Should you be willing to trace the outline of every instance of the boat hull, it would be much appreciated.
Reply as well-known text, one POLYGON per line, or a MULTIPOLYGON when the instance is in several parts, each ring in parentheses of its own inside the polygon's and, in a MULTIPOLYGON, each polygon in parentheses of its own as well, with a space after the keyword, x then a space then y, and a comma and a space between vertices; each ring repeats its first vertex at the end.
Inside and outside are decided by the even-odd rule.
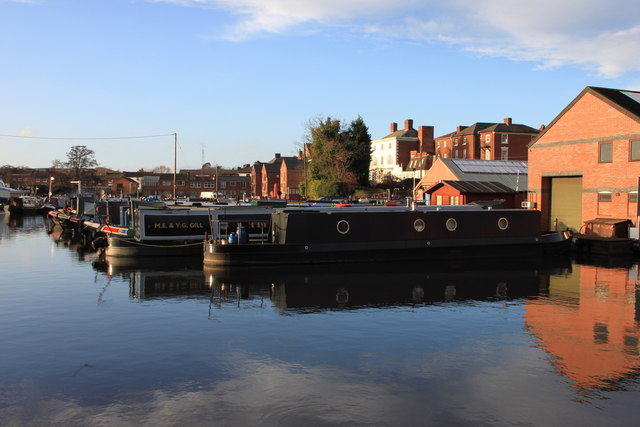
POLYGON ((467 260, 495 258, 500 259, 529 259, 534 263, 539 259, 560 255, 569 252, 571 241, 570 236, 563 233, 552 233, 533 238, 511 238, 486 240, 482 239, 455 239, 414 242, 401 241, 389 242, 302 244, 258 244, 236 245, 208 242, 204 244, 204 264, 211 266, 236 265, 260 265, 315 264, 389 261, 427 261, 441 260, 448 263, 457 262, 463 263, 467 260))
POLYGON ((104 254, 108 257, 156 257, 179 256, 183 257, 188 256, 198 257, 202 256, 201 242, 167 241, 140 242, 133 238, 126 238, 111 236, 106 236, 107 244, 104 250, 104 254))

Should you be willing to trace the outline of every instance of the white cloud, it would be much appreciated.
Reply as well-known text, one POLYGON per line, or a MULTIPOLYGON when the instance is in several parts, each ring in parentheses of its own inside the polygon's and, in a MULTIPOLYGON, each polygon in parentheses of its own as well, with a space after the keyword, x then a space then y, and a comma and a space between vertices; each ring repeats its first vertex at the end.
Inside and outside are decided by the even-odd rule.
POLYGON ((640 26, 637 22, 637 0, 538 0, 534 2, 524 2, 517 0, 450 0, 446 2, 431 0, 176 0, 148 0, 179 5, 225 10, 237 18, 221 37, 230 40, 238 41, 264 34, 282 34, 293 31, 329 28, 343 28, 364 34, 409 40, 445 42, 479 54, 538 62, 542 68, 575 65, 594 70, 602 76, 613 77, 640 71, 640 57, 634 53, 640 51, 640 26))

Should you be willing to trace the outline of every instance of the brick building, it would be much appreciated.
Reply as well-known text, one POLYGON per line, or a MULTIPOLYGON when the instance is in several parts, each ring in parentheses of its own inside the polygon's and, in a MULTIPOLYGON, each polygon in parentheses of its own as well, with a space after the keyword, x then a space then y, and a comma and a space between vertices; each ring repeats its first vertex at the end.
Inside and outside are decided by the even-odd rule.
POLYGON ((433 126, 420 126, 417 130, 413 128, 413 120, 407 119, 404 123, 404 129, 398 130, 397 123, 390 123, 390 133, 382 138, 371 142, 370 180, 374 183, 382 182, 385 178, 400 179, 412 178, 417 167, 428 164, 421 162, 422 157, 434 153, 433 126))
POLYGON ((288 157, 284 157, 281 164, 280 175, 280 188, 282 193, 281 197, 285 199, 294 200, 299 200, 302 198, 300 192, 300 184, 304 179, 304 162, 302 158, 288 157))
POLYGON ((454 132, 435 138, 435 157, 492 160, 527 160, 527 149, 533 138, 539 134, 540 130, 521 124, 513 124, 511 118, 505 118, 503 123, 476 123, 470 126, 458 126, 454 132))
POLYGON ((519 207, 522 201, 526 200, 527 178, 527 162, 521 161, 491 161, 472 159, 441 158, 436 159, 431 167, 415 187, 414 194, 415 199, 424 199, 430 204, 463 204, 479 200, 508 200, 509 207, 519 207), (447 185, 437 186, 438 183, 448 182, 447 185), (466 184, 453 184, 453 180, 458 182, 466 184), (436 199, 438 195, 442 196, 441 200, 436 199), (505 186, 511 192, 506 192, 505 186), (465 195, 470 197, 460 197, 465 195))
POLYGON ((640 175, 640 92, 592 87, 586 87, 541 133, 530 145, 529 160, 529 202, 542 212, 542 229, 567 229, 580 230, 584 222, 597 218, 621 219, 636 222, 638 183, 640 175))

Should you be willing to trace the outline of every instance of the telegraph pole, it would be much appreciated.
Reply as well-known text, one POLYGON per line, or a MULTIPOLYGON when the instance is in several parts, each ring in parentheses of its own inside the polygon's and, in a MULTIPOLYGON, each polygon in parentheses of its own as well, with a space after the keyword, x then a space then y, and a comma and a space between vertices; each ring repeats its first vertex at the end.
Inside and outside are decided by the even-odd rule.
POLYGON ((173 194, 174 204, 177 204, 176 191, 176 185, 177 163, 177 133, 174 133, 174 163, 173 184, 173 194))

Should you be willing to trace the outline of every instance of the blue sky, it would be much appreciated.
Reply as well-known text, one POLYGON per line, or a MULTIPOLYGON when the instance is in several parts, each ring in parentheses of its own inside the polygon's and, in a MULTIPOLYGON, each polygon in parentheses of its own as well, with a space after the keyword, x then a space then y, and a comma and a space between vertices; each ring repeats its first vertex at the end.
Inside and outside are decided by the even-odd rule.
POLYGON ((271 159, 276 152, 291 156, 305 137, 305 123, 321 114, 349 122, 361 114, 374 140, 388 134, 390 123, 412 118, 415 126, 434 125, 436 137, 475 122, 500 122, 505 117, 535 127, 549 123, 586 85, 640 90, 640 25, 636 0, 541 0, 530 2, 513 0, 205 0, 0 0, 0 88, 0 165, 49 167, 54 159, 64 160, 71 145, 86 145, 95 151, 99 165, 121 170, 149 169, 162 165, 173 166, 173 136, 133 139, 117 138, 178 133, 178 168, 196 168, 204 161, 229 167, 271 159))

